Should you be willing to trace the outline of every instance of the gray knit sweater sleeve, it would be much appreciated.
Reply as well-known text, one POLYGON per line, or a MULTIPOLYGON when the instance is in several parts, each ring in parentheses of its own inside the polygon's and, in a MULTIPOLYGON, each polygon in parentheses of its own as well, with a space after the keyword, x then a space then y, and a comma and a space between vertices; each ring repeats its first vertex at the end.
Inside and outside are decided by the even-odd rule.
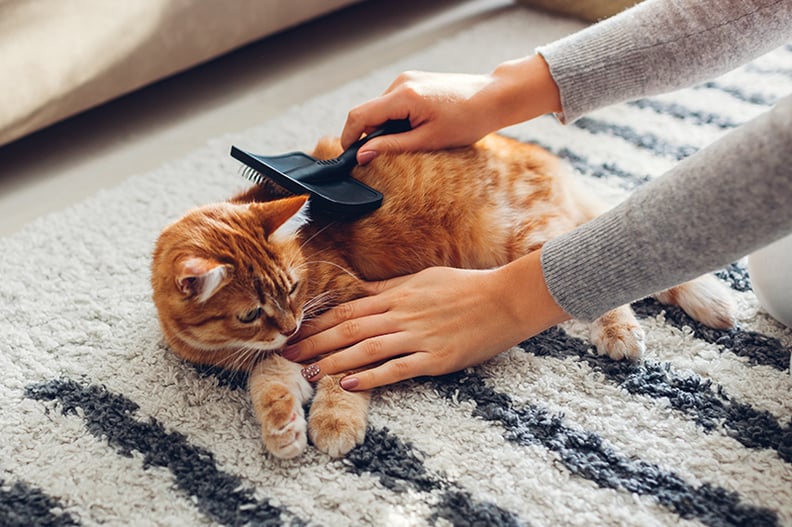
MULTIPOLYGON (((623 203, 587 224, 544 245, 541 264, 550 293, 564 310, 577 319, 590 320, 613 308, 722 267, 792 231, 792 97, 786 97, 769 112, 736 129, 708 147, 687 158, 663 176, 633 192, 623 203)), ((605 104, 682 87, 732 68, 785 42, 792 34, 792 1, 650 0, 633 9, 541 50, 561 91, 565 119, 569 120, 605 104)))
POLYGON ((633 8, 537 50, 544 57, 559 88, 563 110, 558 116, 562 122, 570 122, 595 109, 615 103, 681 88, 717 76, 783 44, 792 37, 792 0, 646 0, 633 8))
POLYGON ((792 231, 792 97, 786 97, 772 110, 731 132, 715 143, 684 160, 663 176, 637 189, 621 204, 581 227, 546 244, 542 253, 542 267, 550 293, 567 313, 580 320, 591 320, 611 309, 724 266, 792 231))

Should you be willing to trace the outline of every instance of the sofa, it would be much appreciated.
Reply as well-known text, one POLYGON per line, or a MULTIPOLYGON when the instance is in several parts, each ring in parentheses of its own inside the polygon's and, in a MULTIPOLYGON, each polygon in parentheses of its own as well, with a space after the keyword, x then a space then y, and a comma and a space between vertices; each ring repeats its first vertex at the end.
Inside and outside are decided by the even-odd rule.
MULTIPOLYGON (((237 0, 230 2, 211 0, 145 0, 123 1, 93 0, 0 0, 0 146, 80 112, 217 57, 254 41, 361 1, 357 0, 237 0)), ((625 9, 639 0, 515 0, 523 4, 592 22, 625 9)))
POLYGON ((0 145, 6 144, 67 117, 214 58, 246 44, 354 3, 360 0, 235 0, 231 3, 208 0, 135 0, 130 2, 97 0, 0 0, 0 145))

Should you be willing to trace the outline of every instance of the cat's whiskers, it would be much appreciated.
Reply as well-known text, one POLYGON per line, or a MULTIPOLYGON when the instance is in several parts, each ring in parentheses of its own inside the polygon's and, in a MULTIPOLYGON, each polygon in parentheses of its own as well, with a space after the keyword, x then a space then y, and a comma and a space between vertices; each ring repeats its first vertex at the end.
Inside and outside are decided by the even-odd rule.
POLYGON ((320 229, 307 239, 303 240, 301 244, 300 245, 300 250, 303 250, 304 247, 317 236, 319 235, 332 226, 333 226, 337 223, 335 222, 329 222, 328 224, 320 229))
POLYGON ((306 323, 312 316, 315 312, 324 310, 323 308, 329 304, 333 304, 333 299, 338 295, 331 291, 325 291, 306 301, 303 307, 304 314, 306 323))
POLYGON ((358 280, 359 278, 353 272, 338 264, 334 262, 326 260, 311 260, 303 263, 300 267, 311 265, 324 264, 329 265, 335 267, 349 276, 354 279, 358 280))
MULTIPOLYGON (((312 262, 309 260, 305 260, 303 259, 300 263, 295 265, 294 262, 290 262, 290 265, 296 270, 303 268, 310 264, 312 262)), ((327 248, 320 251, 313 252, 310 257, 316 257, 321 256, 325 253, 333 251, 327 248)))
POLYGON ((211 358, 214 359, 228 347, 224 344, 220 344, 213 346, 205 342, 195 338, 192 334, 188 333, 189 327, 182 330, 174 330, 174 336, 179 340, 188 345, 192 348, 204 354, 211 354, 211 358))
POLYGON ((236 349, 233 354, 228 357, 232 360, 227 360, 227 367, 235 371, 244 372, 249 372, 254 364, 266 353, 254 346, 244 346, 236 349))

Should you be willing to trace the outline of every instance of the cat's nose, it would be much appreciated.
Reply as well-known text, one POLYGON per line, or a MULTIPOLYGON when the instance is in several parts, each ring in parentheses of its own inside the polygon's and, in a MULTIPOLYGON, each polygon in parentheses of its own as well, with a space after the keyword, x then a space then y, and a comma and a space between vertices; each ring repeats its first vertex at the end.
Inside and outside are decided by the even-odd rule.
POLYGON ((292 320, 284 321, 279 325, 280 333, 288 338, 296 334, 299 329, 299 322, 293 319, 292 320))

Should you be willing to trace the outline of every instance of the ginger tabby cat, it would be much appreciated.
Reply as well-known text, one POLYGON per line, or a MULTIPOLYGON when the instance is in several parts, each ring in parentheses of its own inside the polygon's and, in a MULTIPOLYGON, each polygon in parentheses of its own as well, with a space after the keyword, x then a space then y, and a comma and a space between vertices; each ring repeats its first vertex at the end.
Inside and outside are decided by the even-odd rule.
MULTIPOLYGON (((306 196, 290 196, 273 184, 257 185, 227 202, 200 206, 163 230, 154 251, 152 269, 153 295, 166 341, 174 352, 188 361, 248 372, 250 395, 267 450, 279 458, 291 458, 305 451, 308 435, 318 449, 332 456, 342 456, 364 440, 369 394, 346 392, 338 386, 338 376, 326 376, 317 383, 315 396, 300 367, 277 354, 304 321, 333 306, 361 295, 358 279, 378 280, 416 272, 432 265, 491 269, 539 248, 546 241, 585 222, 604 210, 560 160, 541 148, 492 134, 471 147, 437 152, 381 156, 368 165, 354 169, 354 177, 380 190, 386 196, 382 208, 353 222, 317 215, 305 218, 306 196), (307 423, 302 408, 313 397, 307 423)), ((728 289, 712 276, 705 276, 656 295, 661 302, 673 303, 704 324, 722 329, 734 325, 728 289)), ((591 337, 599 352, 615 359, 638 359, 644 350, 643 331, 628 305, 609 312, 591 325, 591 337)), ((342 151, 338 140, 322 140, 313 155, 318 158, 333 158, 342 151)))

